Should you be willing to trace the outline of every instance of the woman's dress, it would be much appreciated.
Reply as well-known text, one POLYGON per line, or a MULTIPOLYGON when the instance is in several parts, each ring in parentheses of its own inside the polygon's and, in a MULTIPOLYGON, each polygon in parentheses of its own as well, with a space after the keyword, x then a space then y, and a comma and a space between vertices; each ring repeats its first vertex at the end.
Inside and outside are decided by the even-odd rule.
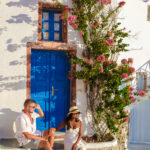
MULTIPOLYGON (((67 130, 66 128, 66 131, 64 139, 64 150, 71 150, 73 145, 74 145, 78 138, 79 134, 79 128, 74 129, 71 128, 67 130)), ((79 150, 77 149, 82 148, 82 150, 86 150, 86 148, 83 140, 81 139, 77 145, 76 150, 79 150)))

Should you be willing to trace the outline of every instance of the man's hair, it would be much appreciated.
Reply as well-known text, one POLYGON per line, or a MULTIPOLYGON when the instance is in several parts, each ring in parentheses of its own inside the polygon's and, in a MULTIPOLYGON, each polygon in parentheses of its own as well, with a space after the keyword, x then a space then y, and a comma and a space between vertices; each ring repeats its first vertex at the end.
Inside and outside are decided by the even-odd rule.
POLYGON ((24 107, 25 107, 30 104, 33 103, 37 104, 36 103, 34 100, 30 99, 26 99, 24 103, 24 107))

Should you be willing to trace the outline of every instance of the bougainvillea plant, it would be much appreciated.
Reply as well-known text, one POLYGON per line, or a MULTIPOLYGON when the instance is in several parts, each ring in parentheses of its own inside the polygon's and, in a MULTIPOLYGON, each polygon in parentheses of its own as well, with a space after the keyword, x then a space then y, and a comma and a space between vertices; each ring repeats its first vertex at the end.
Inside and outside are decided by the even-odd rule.
POLYGON ((79 65, 81 69, 80 70, 72 71, 70 73, 70 78, 80 79, 84 81, 86 90, 88 110, 91 114, 91 118, 90 122, 94 131, 96 137, 98 141, 104 141, 106 135, 111 134, 115 135, 117 132, 121 124, 129 120, 129 115, 127 111, 125 111, 125 107, 135 102, 135 98, 139 95, 142 96, 146 95, 144 91, 137 91, 129 84, 133 79, 133 74, 135 70, 132 66, 133 61, 132 58, 122 59, 121 63, 117 64, 117 55, 121 52, 128 51, 127 47, 130 46, 123 41, 129 36, 129 32, 127 32, 125 28, 120 27, 121 23, 117 21, 117 15, 119 11, 125 4, 122 0, 116 7, 112 7, 111 0, 72 0, 73 8, 69 8, 64 6, 57 2, 57 4, 64 8, 66 10, 60 15, 61 19, 68 19, 68 23, 76 30, 78 31, 83 40, 85 47, 82 58, 78 56, 76 56, 74 52, 70 51, 69 55, 71 58, 71 63, 74 64, 79 65))

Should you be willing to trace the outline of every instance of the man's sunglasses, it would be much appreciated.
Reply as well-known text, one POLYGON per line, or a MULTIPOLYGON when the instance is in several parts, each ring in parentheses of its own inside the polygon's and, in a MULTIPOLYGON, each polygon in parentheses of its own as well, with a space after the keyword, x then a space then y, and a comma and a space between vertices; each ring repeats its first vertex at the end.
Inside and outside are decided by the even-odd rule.
POLYGON ((34 108, 35 110, 35 106, 29 106, 30 108, 34 108))

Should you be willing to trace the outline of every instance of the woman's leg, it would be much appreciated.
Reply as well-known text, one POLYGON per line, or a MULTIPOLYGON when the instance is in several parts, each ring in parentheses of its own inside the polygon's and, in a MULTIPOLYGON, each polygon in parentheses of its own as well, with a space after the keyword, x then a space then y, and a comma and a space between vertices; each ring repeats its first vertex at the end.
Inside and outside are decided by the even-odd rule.
POLYGON ((77 149, 80 150, 82 150, 82 148, 77 149))
POLYGON ((53 148, 54 142, 55 132, 53 130, 49 129, 50 130, 45 130, 43 136, 43 137, 48 138, 49 143, 51 147, 52 148, 53 148))

